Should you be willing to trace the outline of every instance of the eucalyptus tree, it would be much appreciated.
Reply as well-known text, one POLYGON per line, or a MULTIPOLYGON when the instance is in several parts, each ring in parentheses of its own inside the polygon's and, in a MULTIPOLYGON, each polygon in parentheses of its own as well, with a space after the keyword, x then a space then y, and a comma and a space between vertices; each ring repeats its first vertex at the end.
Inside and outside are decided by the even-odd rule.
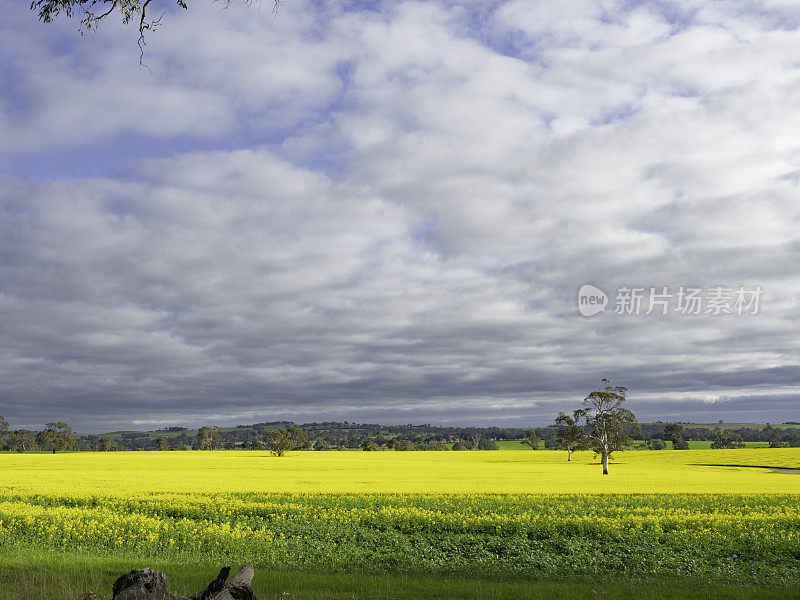
POLYGON ((538 450, 540 445, 541 440, 536 433, 535 429, 530 429, 526 431, 526 436, 521 442, 521 444, 529 446, 533 450, 538 450))
POLYGON ((574 411, 574 422, 582 425, 589 438, 589 445, 601 458, 604 476, 609 474, 608 465, 609 458, 615 451, 623 450, 631 444, 631 435, 642 432, 634 414, 623 406, 626 401, 627 388, 622 386, 611 386, 609 380, 605 378, 601 381, 605 384, 604 390, 591 392, 583 401, 583 408, 574 411))
POLYGON ((12 430, 8 435, 8 442, 9 449, 19 452, 24 452, 34 449, 35 445, 35 432, 24 429, 12 430))
POLYGON ((567 451, 568 461, 571 461, 571 456, 574 451, 588 449, 589 445, 589 438, 586 433, 576 422, 574 418, 567 415, 561 411, 556 418, 555 423, 560 426, 554 437, 554 444, 556 448, 567 451))
POLYGON ((52 422, 46 424, 45 429, 39 432, 36 437, 36 441, 39 446, 45 449, 50 449, 54 455, 58 451, 71 450, 75 445, 75 439, 69 425, 63 422, 52 422))
POLYGON ((664 439, 673 443, 673 448, 677 450, 689 449, 688 443, 684 439, 683 434, 684 436, 683 426, 678 423, 670 423, 665 426, 664 431, 664 439))
POLYGON ((267 432, 264 437, 264 441, 270 451, 273 455, 278 457, 283 456, 286 451, 297 449, 306 449, 310 446, 308 436, 304 431, 297 427, 291 427, 287 429, 274 429, 267 432))
POLYGON ((0 448, 2 448, 5 436, 9 431, 9 423, 0 415, 0 448))

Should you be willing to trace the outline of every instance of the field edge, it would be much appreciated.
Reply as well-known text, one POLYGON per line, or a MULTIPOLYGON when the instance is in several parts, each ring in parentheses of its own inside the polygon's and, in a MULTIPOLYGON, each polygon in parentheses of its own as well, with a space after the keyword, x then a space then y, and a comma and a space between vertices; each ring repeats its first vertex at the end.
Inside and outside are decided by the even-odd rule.
MULTIPOLYGON (((496 579, 389 574, 329 573, 257 569, 254 588, 259 599, 288 598, 296 600, 438 600, 486 599, 499 600, 575 600, 584 598, 643 600, 767 600, 773 599, 800 600, 800 587, 795 585, 719 584, 710 581, 655 578, 562 581, 546 580, 496 579)), ((188 595, 201 590, 217 573, 222 564, 191 564, 144 558, 136 559, 50 551, 34 548, 4 547, 0 555, 0 585, 4 600, 82 600, 87 597, 99 599, 110 598, 113 580, 130 570, 148 566, 166 573, 171 592, 188 595)))

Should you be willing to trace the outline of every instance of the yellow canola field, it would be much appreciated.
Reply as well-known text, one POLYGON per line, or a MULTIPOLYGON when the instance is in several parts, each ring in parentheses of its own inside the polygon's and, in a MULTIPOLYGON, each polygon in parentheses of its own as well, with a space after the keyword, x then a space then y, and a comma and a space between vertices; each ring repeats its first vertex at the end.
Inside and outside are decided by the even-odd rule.
POLYGON ((580 493, 585 494, 618 493, 670 494, 675 493, 800 493, 800 448, 776 449, 736 449, 732 450, 632 451, 616 453, 610 467, 611 475, 603 477, 599 463, 591 452, 576 453, 568 463, 565 452, 548 451, 510 452, 293 452, 279 458, 264 452, 236 451, 196 452, 127 452, 40 454, 0 454, 0 490, 5 492, 82 495, 125 495, 151 491, 205 492, 374 493, 580 493))

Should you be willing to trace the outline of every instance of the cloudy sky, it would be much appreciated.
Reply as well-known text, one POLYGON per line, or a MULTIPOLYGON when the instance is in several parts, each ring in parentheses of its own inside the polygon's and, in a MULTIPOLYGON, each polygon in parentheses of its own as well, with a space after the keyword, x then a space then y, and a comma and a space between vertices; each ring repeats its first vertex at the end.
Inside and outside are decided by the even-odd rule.
POLYGON ((0 0, 0 399, 0 413, 15 427, 34 427, 58 418, 85 432, 182 424, 236 424, 278 419, 512 425, 548 424, 558 410, 571 410, 606 377, 630 388, 630 406, 641 419, 800 421, 800 5, 793 1, 717 2, 386 1, 381 3, 287 0, 276 18, 269 7, 194 0, 187 12, 166 3, 162 28, 149 35, 142 69, 134 29, 107 20, 96 34, 78 36, 76 21, 41 25, 24 1, 0 0), (578 289, 590 283, 608 294, 606 309, 588 318, 579 313, 578 289), (679 294, 691 290, 702 304, 689 306, 679 294), (623 288, 642 298, 638 312, 623 288))

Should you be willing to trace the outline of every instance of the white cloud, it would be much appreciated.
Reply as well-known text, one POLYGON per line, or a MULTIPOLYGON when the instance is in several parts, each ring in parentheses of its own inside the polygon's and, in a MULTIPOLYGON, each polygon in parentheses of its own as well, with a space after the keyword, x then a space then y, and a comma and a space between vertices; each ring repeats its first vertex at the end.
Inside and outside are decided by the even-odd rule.
MULTIPOLYGON (((97 179, 74 177, 43 184, 16 178, 0 194, 0 310, 5 345, 0 380, 36 416, 63 401, 64 410, 85 420, 100 398, 113 398, 114 420, 127 420, 142 404, 153 413, 219 415, 222 398, 233 416, 278 413, 384 416, 415 414, 478 419, 484 406, 508 407, 506 419, 549 421, 555 401, 577 400, 604 375, 629 385, 654 417, 658 398, 671 399, 688 411, 708 397, 757 398, 751 410, 783 416, 798 382, 796 309, 800 285, 794 268, 800 249, 797 191, 797 30, 783 25, 799 20, 791 5, 765 4, 763 13, 725 3, 685 3, 671 9, 647 4, 633 10, 612 2, 569 5, 513 0, 480 21, 471 7, 417 1, 387 5, 379 11, 348 12, 336 3, 286 5, 279 19, 241 6, 220 14, 212 5, 172 14, 150 40, 145 57, 153 76, 136 68, 135 47, 112 26, 80 41, 34 23, 16 6, 0 51, 7 58, 2 80, 15 82, 3 99, 6 148, 15 150, 15 168, 36 180, 38 161, 80 150, 91 161, 117 160, 97 179), (609 291, 619 286, 763 286, 763 314, 751 317, 579 317, 573 300, 579 285, 592 282, 609 291), (134 152, 120 134, 142 139, 134 152)), ((718 403, 721 410, 745 411, 744 400, 718 403)))

